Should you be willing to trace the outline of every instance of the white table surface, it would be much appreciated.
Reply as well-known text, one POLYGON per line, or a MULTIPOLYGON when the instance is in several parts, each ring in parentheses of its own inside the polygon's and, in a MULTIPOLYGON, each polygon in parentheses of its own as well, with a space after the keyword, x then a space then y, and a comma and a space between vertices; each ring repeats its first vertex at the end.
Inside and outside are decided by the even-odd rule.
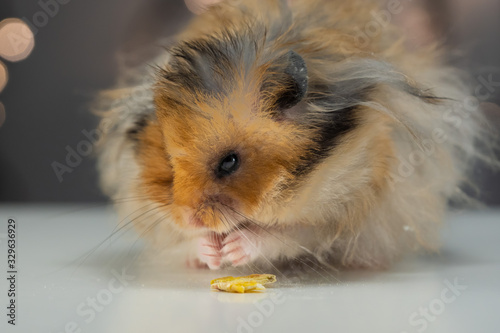
POLYGON ((1 332, 89 332, 93 333, 106 332, 215 332, 219 333, 242 332, 391 332, 395 333, 432 332, 491 332, 500 333, 500 211, 467 212, 452 214, 443 231, 444 245, 441 254, 407 258, 389 270, 376 272, 360 271, 333 273, 322 271, 283 275, 274 287, 261 294, 230 294, 209 291, 209 280, 236 272, 228 272, 173 268, 170 264, 152 263, 151 254, 141 254, 142 245, 133 232, 127 232, 107 241, 94 252, 85 255, 113 232, 115 219, 112 209, 103 205, 85 206, 52 206, 0 205, 0 276, 7 275, 7 249, 5 236, 8 218, 14 218, 17 224, 17 273, 16 327, 7 324, 7 278, 2 278, 0 284, 1 332), (124 273, 121 282, 115 277, 124 273))

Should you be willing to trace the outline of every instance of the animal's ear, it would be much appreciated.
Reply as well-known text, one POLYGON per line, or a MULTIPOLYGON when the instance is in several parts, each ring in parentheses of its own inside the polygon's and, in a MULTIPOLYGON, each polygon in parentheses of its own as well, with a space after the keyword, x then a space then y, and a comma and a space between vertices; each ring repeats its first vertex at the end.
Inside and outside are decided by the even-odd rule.
POLYGON ((285 72, 286 76, 284 89, 277 100, 276 105, 281 109, 288 109, 298 104, 306 95, 308 86, 308 73, 306 64, 304 60, 300 55, 293 51, 289 51, 285 56, 286 62, 285 72))
POLYGON ((262 91, 268 103, 267 106, 273 113, 283 110, 289 109, 296 105, 303 100, 306 95, 308 87, 308 73, 306 64, 304 60, 299 54, 294 51, 290 51, 277 59, 273 65, 269 68, 269 72, 262 87, 262 91))

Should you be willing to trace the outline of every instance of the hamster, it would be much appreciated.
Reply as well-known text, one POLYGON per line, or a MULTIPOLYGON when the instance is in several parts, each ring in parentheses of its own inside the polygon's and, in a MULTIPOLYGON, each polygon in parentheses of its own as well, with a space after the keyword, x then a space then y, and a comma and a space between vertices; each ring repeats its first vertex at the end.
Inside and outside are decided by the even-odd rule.
POLYGON ((437 48, 409 52, 398 29, 390 25, 376 29, 373 12, 378 10, 379 1, 327 0, 228 0, 214 6, 193 20, 166 52, 155 60, 158 66, 151 76, 147 70, 133 72, 132 78, 138 82, 150 76, 145 84, 131 85, 115 92, 125 92, 103 116, 105 132, 100 143, 99 165, 103 190, 113 199, 120 214, 134 224, 139 234, 162 248, 184 246, 186 262, 197 267, 219 268, 285 263, 306 256, 336 267, 386 268, 404 253, 421 250, 436 251, 439 247, 439 231, 450 200, 462 200, 472 160, 489 160, 487 153, 477 147, 492 147, 480 113, 459 72, 442 64, 442 52, 437 48))

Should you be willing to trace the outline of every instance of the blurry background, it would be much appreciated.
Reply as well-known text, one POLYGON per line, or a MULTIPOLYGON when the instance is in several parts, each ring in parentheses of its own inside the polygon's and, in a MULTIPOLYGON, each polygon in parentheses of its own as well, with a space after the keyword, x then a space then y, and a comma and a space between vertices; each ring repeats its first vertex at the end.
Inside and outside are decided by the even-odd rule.
MULTIPOLYGON (((175 35, 187 22, 191 16, 182 0, 1 0, 0 5, 0 99, 0 202, 96 202, 105 200, 98 188, 94 160, 90 155, 92 149, 81 143, 89 140, 86 135, 96 127, 97 119, 89 113, 89 105, 95 93, 114 84, 122 67, 140 63, 161 49, 161 43, 156 42, 159 38, 175 35), (22 30, 17 35, 4 33, 20 21, 1 21, 8 18, 21 18, 31 26, 32 34, 22 30), (74 157, 78 149, 89 156, 74 157), (58 167, 59 177, 53 170, 58 167), (29 54, 26 60, 19 60, 29 54)), ((453 47, 451 62, 471 73, 474 80, 473 87, 483 84, 484 102, 491 115, 491 120, 500 129, 500 119, 493 103, 500 103, 500 0, 400 0, 404 11, 393 19, 410 34, 410 44, 415 47, 438 39, 453 47)), ((487 203, 500 205, 500 175, 478 169, 484 198, 487 203)))

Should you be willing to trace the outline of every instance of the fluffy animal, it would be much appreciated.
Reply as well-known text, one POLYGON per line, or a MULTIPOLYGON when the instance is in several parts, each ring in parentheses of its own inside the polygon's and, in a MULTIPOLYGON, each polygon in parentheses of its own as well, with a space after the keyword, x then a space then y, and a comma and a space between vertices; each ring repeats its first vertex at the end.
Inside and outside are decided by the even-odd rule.
POLYGON ((472 161, 489 159, 484 152, 488 139, 476 101, 469 93, 459 73, 443 64, 442 53, 437 47, 411 52, 397 29, 390 24, 390 8, 381 7, 378 1, 334 0, 257 0, 227 1, 214 6, 196 18, 166 51, 151 62, 157 65, 154 74, 143 68, 130 73, 131 82, 108 94, 116 102, 103 114, 99 164, 104 191, 113 199, 120 215, 135 226, 140 234, 162 248, 185 248, 182 254, 190 265, 215 269, 227 266, 272 265, 307 256, 334 267, 385 268, 403 254, 421 249, 435 251, 439 245, 438 233, 450 200, 461 200, 472 161))

